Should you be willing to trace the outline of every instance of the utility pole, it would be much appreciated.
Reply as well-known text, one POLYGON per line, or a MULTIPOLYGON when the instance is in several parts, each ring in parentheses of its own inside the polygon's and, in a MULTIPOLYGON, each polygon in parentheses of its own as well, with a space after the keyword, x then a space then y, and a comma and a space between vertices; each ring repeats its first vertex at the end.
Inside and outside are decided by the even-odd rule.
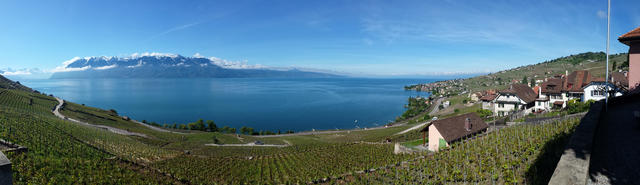
POLYGON ((606 85, 608 83, 609 79, 609 55, 610 35, 610 12, 611 0, 608 0, 607 22, 607 32, 606 51, 606 70, 605 85, 606 90, 607 88, 605 95, 605 111, 607 111, 608 107, 608 100, 609 94, 608 89, 608 85, 606 85))

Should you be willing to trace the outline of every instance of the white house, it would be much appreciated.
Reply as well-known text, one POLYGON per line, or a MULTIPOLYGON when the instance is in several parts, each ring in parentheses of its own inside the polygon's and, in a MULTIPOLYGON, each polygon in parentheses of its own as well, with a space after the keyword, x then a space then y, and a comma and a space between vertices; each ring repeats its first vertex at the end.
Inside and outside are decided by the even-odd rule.
POLYGON ((535 101, 537 96, 535 92, 528 86, 523 84, 512 84, 509 88, 501 91, 500 90, 497 97, 494 101, 495 105, 494 113, 499 116, 503 116, 508 115, 510 112, 523 110, 525 113, 529 113, 534 106, 535 101))
POLYGON ((613 84, 609 82, 605 82, 604 80, 595 80, 583 87, 583 91, 584 95, 582 99, 583 103, 584 102, 591 100, 599 101, 605 98, 605 94, 606 92, 617 91, 614 95, 615 96, 620 96, 623 94, 619 92, 618 93, 617 90, 613 84))
POLYGON ((494 112, 495 108, 494 100, 495 100, 498 95, 496 94, 488 94, 483 96, 479 99, 482 101, 482 109, 489 110, 493 112, 494 112))
POLYGON ((539 86, 535 86, 534 89, 534 93, 535 91, 538 95, 538 96, 535 101, 534 108, 534 112, 543 112, 548 111, 552 108, 551 107, 549 103, 549 97, 545 95, 542 94, 542 88, 539 86))
POLYGON ((564 78, 552 78, 554 79, 549 79, 545 82, 541 84, 539 98, 538 96, 539 101, 536 104, 540 103, 539 107, 562 108, 566 107, 566 103, 568 100, 568 98, 563 90, 564 84, 563 86, 564 78), (543 105, 546 103, 548 105, 543 105))

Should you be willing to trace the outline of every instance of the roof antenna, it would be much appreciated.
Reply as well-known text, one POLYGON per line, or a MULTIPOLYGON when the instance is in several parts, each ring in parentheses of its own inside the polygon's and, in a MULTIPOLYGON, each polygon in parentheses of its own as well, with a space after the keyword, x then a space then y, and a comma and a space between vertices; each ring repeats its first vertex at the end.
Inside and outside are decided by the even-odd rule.
MULTIPOLYGON (((607 32, 606 51, 606 72, 605 83, 608 82, 609 76, 609 54, 610 36, 610 10, 611 0, 608 0, 607 22, 607 32)), ((608 93, 605 94, 605 111, 607 111, 608 105, 609 92, 608 91, 604 91, 608 93)))

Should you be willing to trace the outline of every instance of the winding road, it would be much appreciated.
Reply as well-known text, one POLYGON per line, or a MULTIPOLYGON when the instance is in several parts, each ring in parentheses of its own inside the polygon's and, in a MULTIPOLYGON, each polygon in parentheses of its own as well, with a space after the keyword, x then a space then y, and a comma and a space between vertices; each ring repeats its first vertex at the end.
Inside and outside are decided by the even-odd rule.
POLYGON ((55 108, 53 112, 53 114, 60 118, 61 119, 70 121, 81 125, 98 128, 107 130, 114 133, 123 135, 136 136, 147 138, 150 138, 146 135, 141 133, 133 132, 121 129, 108 126, 100 125, 96 125, 66 117, 66 116, 62 115, 59 111, 64 102, 65 101, 57 97, 56 98, 59 103, 55 108))

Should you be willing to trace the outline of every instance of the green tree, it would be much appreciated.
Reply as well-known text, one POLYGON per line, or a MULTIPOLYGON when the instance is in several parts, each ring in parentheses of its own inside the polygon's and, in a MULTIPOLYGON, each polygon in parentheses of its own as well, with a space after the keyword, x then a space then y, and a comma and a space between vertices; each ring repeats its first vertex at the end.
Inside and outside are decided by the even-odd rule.
POLYGON ((612 71, 615 71, 617 66, 617 65, 616 61, 613 61, 612 67, 612 71))
POLYGON ((117 111, 114 109, 110 109, 110 112, 115 115, 118 115, 117 111))
POLYGON ((425 114, 423 117, 423 120, 427 121, 431 119, 432 118, 429 114, 425 114))
POLYGON ((592 100, 590 100, 586 102, 583 103, 576 99, 574 99, 567 102, 567 112, 570 114, 584 112, 588 111, 592 103, 596 101, 592 100))
POLYGON ((524 76, 522 82, 522 84, 528 85, 529 84, 526 76, 524 76))
POLYGON ((225 126, 221 128, 221 132, 226 133, 232 133, 230 131, 230 127, 229 126, 225 126))
POLYGON ((476 111, 477 115, 482 118, 485 118, 490 116, 493 115, 493 112, 489 110, 484 109, 480 109, 476 111))
POLYGON ((241 127, 239 131, 240 131, 241 134, 247 134, 248 132, 248 128, 246 126, 242 126, 244 127, 241 127))
POLYGON ((206 129, 203 119, 198 119, 200 120, 196 121, 195 126, 196 124, 196 128, 194 129, 198 130, 205 131, 206 129))
POLYGON ((193 123, 188 123, 187 128, 190 130, 198 130, 198 126, 195 122, 193 123))
POLYGON ((211 132, 217 132, 219 131, 217 126, 214 122, 213 120, 207 120, 207 123, 206 121, 208 128, 208 130, 211 132))

